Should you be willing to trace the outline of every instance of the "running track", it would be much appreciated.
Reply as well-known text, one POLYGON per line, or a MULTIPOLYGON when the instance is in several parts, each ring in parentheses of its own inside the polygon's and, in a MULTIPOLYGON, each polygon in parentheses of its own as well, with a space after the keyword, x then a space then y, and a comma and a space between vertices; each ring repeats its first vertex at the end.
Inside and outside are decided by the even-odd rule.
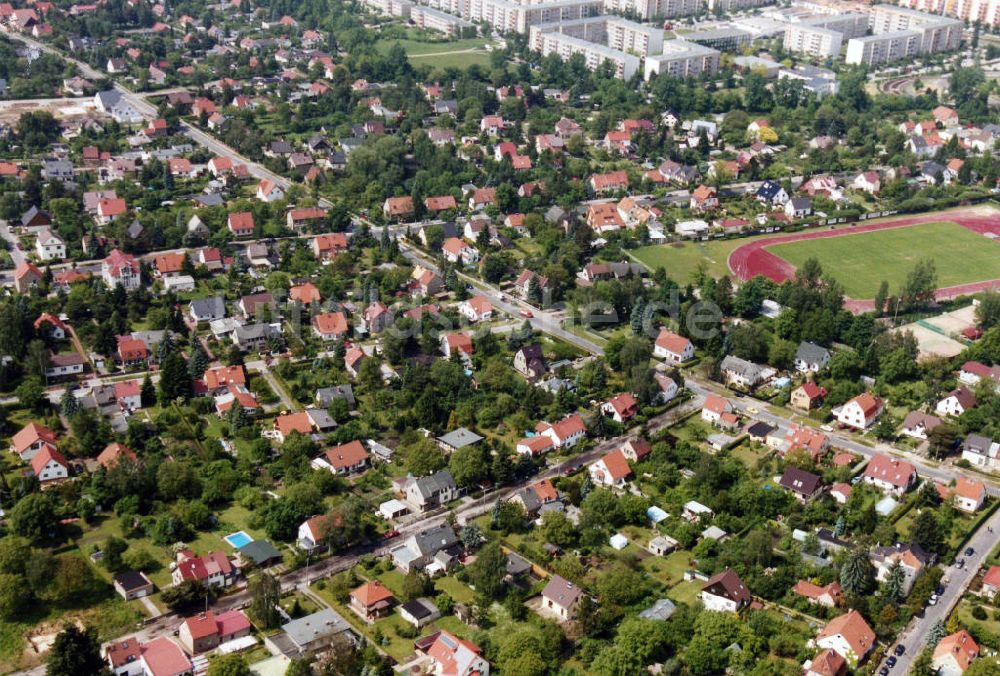
MULTIPOLYGON (((950 221, 979 234, 991 233, 1000 238, 1000 212, 988 217, 986 209, 966 209, 949 212, 938 212, 854 226, 839 226, 835 229, 818 230, 756 240, 734 249, 728 257, 728 267, 740 280, 747 280, 760 274, 778 283, 794 278, 795 266, 767 250, 769 246, 798 241, 851 235, 930 222, 950 221)), ((938 289, 935 296, 941 300, 974 293, 1000 285, 1000 280, 988 280, 938 289)), ((845 299, 845 308, 853 312, 863 312, 875 308, 872 300, 845 299)))

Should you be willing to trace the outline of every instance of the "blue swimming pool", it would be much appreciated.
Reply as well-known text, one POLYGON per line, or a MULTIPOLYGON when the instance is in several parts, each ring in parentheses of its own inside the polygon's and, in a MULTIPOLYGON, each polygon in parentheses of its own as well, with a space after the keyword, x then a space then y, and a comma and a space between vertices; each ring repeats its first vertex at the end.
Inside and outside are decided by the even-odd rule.
POLYGON ((229 544, 236 549, 239 549, 253 541, 253 538, 243 531, 241 531, 225 536, 223 539, 229 544))

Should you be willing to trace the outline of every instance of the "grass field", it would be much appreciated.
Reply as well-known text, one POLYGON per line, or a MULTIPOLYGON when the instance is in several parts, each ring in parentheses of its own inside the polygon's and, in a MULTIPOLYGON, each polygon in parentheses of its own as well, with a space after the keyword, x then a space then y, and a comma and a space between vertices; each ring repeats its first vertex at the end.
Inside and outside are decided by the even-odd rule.
POLYGON ((404 49, 413 65, 428 65, 440 68, 454 67, 459 68, 466 68, 473 64, 484 66, 489 65, 489 55, 484 48, 491 41, 486 38, 472 38, 433 42, 406 39, 402 40, 384 40, 377 43, 377 49, 386 53, 394 44, 399 43, 404 49))
POLYGON ((769 251, 797 267, 810 258, 817 258, 824 269, 842 284, 848 296, 859 299, 874 298, 882 280, 888 281, 891 290, 898 289, 917 260, 930 257, 935 260, 939 287, 945 287, 1000 278, 1000 246, 969 230, 951 222, 935 222, 854 235, 798 241, 768 247, 769 251))
POLYGON ((758 238, 740 238, 735 239, 700 242, 685 241, 676 245, 667 244, 647 246, 636 249, 631 252, 635 259, 652 270, 662 267, 666 269, 668 276, 679 284, 684 285, 691 281, 699 266, 703 266, 706 273, 715 278, 730 274, 727 261, 730 253, 736 248, 758 238))

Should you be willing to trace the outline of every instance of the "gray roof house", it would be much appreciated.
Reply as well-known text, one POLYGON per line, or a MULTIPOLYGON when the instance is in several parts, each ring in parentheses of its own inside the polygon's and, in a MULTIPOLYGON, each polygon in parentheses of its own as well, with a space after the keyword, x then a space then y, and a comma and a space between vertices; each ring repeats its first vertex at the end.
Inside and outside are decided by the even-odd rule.
POLYGON ((736 385, 747 389, 752 388, 760 384, 773 374, 773 369, 763 367, 738 357, 727 355, 720 364, 720 370, 728 385, 736 385))
POLYGON ((475 445, 482 441, 483 437, 463 427, 460 427, 436 439, 439 446, 445 451, 450 453, 466 447, 475 445))
POLYGON ((334 399, 343 399, 347 401, 349 408, 353 409, 356 403, 351 384, 341 385, 321 388, 317 389, 315 397, 317 404, 327 409, 334 399))
POLYGON ((417 479, 410 479, 406 484, 404 490, 405 500, 412 509, 417 512, 424 512, 449 502, 458 497, 459 491, 452 475, 448 470, 441 470, 435 474, 417 479))
POLYGON ((795 365, 797 370, 801 372, 817 372, 823 369, 829 363, 831 355, 827 349, 814 343, 803 341, 798 347, 795 358, 795 365))
POLYGON ((460 541, 450 524, 443 523, 410 536, 404 543, 391 549, 390 554, 395 566, 405 573, 422 569, 434 560, 435 556, 440 552, 452 553, 448 550, 457 550, 460 546, 460 541))
POLYGON ((238 326, 233 333, 233 342, 241 349, 245 351, 259 351, 264 348, 269 337, 276 336, 280 337, 280 331, 268 324, 259 323, 242 326, 238 326))
POLYGON ((224 318, 226 314, 225 301, 220 297, 209 297, 211 298, 197 299, 192 301, 189 305, 189 312, 192 318, 196 322, 205 322, 214 320, 224 318))
POLYGON ((266 639, 274 653, 281 653, 293 659, 312 657, 330 646, 338 637, 343 636, 353 643, 357 643, 357 636, 344 618, 330 608, 325 608, 317 612, 291 621, 283 625, 281 632, 266 639))

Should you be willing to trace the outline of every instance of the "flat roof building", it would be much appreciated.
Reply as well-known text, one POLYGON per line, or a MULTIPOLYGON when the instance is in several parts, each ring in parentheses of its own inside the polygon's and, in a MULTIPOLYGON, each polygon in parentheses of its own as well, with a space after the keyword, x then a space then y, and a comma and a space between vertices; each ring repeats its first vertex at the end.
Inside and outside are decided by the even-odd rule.
POLYGON ((662 54, 653 56, 647 56, 645 61, 644 76, 646 80, 665 73, 677 78, 698 77, 704 73, 713 75, 718 72, 721 53, 717 50, 703 45, 685 40, 670 40, 663 43, 662 54))

